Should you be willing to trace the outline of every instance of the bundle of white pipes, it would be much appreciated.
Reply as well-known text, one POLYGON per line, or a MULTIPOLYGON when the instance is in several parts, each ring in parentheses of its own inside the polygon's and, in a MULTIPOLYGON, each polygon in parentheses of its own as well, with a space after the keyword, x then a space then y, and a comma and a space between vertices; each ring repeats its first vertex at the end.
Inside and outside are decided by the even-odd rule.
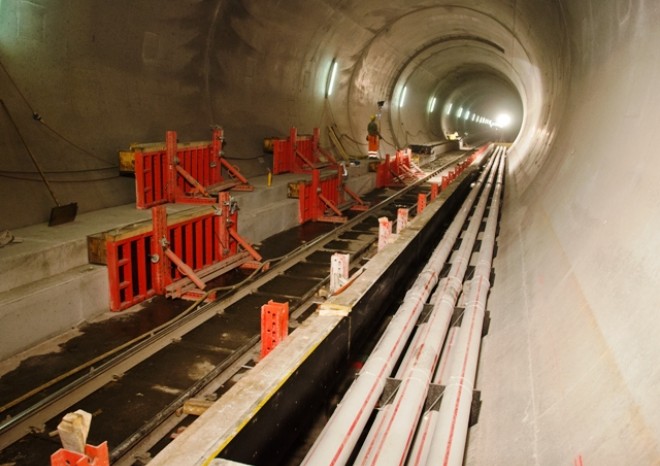
MULTIPOLYGON (((336 465, 345 464, 351 455, 396 363, 404 350, 429 294, 437 282, 439 273, 450 254, 490 169, 494 163, 492 158, 486 170, 484 170, 439 244, 413 286, 406 295, 403 302, 355 381, 342 400, 324 429, 304 459, 303 464, 312 465, 336 465)), ((490 155, 490 149, 484 156, 490 155)))
POLYGON ((452 465, 459 466, 463 464, 463 460, 474 387, 481 342, 483 324, 487 299, 490 287, 490 278, 500 205, 504 167, 504 163, 501 163, 491 205, 473 278, 471 282, 462 323, 455 343, 449 376, 438 415, 437 426, 432 434, 431 445, 427 460, 412 464, 452 465))
POLYGON ((400 376, 401 382, 392 403, 380 410, 356 459, 356 464, 371 465, 399 465, 405 463, 422 413, 429 389, 461 290, 463 281, 482 222, 500 158, 498 154, 494 159, 493 169, 489 171, 488 179, 461 241, 461 246, 452 259, 452 264, 448 276, 440 281, 436 300, 426 325, 420 328, 420 332, 415 345, 410 346, 408 351, 412 356, 400 376))

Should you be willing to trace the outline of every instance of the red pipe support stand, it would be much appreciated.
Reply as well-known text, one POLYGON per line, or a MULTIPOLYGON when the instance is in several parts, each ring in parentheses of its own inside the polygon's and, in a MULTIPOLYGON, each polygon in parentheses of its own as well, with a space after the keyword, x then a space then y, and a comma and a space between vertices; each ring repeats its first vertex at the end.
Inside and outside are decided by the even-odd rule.
POLYGON ((379 224, 378 251, 381 251, 390 241, 392 233, 392 222, 386 217, 382 217, 378 218, 379 224))
POLYGON ((289 306, 288 302, 284 303, 278 303, 271 300, 261 308, 261 351, 260 355, 261 359, 268 355, 279 343, 287 337, 288 333, 289 306))
POLYGON ((421 214, 423 212, 427 205, 427 195, 423 193, 419 193, 418 195, 417 208, 417 215, 421 214))
POLYGON ((431 193, 430 195, 431 201, 434 201, 438 195, 439 191, 439 187, 437 183, 431 183, 431 193))
POLYGON ((107 442, 103 442, 100 446, 85 445, 85 453, 76 452, 64 449, 60 449, 50 456, 51 466, 109 466, 109 452, 107 442))
POLYGON ((405 208, 399 208, 397 211, 397 219, 396 234, 399 234, 407 227, 409 219, 409 209, 405 208))

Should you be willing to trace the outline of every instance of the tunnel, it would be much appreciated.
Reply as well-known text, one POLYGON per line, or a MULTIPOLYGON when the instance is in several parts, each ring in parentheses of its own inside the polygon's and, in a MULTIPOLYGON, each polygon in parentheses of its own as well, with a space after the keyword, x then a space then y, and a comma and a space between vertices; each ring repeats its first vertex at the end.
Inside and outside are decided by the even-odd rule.
POLYGON ((660 98, 655 90, 660 69, 660 3, 640 0, 529 0, 233 1, 229 0, 159 1, 0 0, 1 165, 0 170, 0 230, 10 230, 46 221, 54 201, 35 170, 26 148, 38 159, 59 203, 77 202, 81 213, 134 202, 134 181, 117 175, 117 151, 131 143, 162 140, 166 130, 175 129, 186 140, 203 139, 213 124, 225 128, 228 154, 246 175, 267 173, 261 146, 264 137, 287 133, 289 127, 335 127, 342 141, 356 154, 366 151, 366 126, 372 114, 377 118, 386 152, 411 144, 430 143, 458 135, 465 143, 498 140, 510 143, 495 281, 489 304, 493 321, 483 345, 478 381, 484 402, 478 424, 470 430, 465 464, 612 465, 660 462, 660 385, 658 318, 660 265, 658 155, 654 152, 660 121, 660 98))

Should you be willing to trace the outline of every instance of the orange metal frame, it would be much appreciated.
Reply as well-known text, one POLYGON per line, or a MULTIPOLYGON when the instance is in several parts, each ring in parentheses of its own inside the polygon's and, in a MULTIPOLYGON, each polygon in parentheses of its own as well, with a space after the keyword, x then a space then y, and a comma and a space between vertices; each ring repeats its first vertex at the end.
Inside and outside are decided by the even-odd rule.
POLYGON ((288 138, 276 139, 273 140, 273 174, 279 174, 288 172, 297 173, 308 173, 315 169, 330 166, 336 166, 337 162, 331 154, 321 148, 319 144, 320 138, 320 129, 314 128, 312 135, 299 135, 296 128, 292 127, 288 138))
POLYGON ((212 134, 212 140, 198 145, 178 144, 176 131, 167 131, 165 145, 151 150, 144 149, 135 151, 136 200, 138 208, 144 209, 171 202, 208 204, 216 202, 212 193, 228 189, 241 190, 252 190, 253 188, 242 174, 222 156, 222 148, 224 140, 224 131, 217 127, 212 134), (223 169, 228 178, 223 178, 223 169))
POLYGON ((310 221, 325 221, 339 223, 345 222, 347 219, 343 216, 339 207, 344 201, 341 187, 342 181, 338 172, 326 174, 322 177, 320 170, 316 169, 312 171, 311 181, 300 181, 298 185, 299 205, 299 220, 301 224, 310 221), (334 212, 335 216, 325 215, 327 210, 334 212))
POLYGON ((170 225, 167 224, 166 206, 157 206, 152 209, 153 231, 117 240, 110 238, 106 241, 107 264, 109 277, 111 311, 123 310, 158 294, 174 297, 193 298, 199 296, 205 282, 237 267, 260 261, 261 257, 237 231, 237 212, 229 193, 223 192, 216 210, 198 215, 170 225))

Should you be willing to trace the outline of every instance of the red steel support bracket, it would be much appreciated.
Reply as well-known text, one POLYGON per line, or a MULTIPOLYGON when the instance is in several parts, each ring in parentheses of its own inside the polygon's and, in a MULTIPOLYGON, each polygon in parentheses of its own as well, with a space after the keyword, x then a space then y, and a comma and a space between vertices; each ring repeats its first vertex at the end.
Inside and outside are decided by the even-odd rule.
POLYGON ((224 130, 221 128, 214 128, 212 138, 212 147, 214 156, 213 159, 220 163, 221 167, 225 168, 231 177, 239 181, 241 183, 231 188, 240 191, 253 191, 254 187, 250 185, 247 179, 239 172, 238 168, 227 161, 223 156, 223 152, 222 148, 224 140, 224 130))
POLYGON ((322 194, 318 194, 319 197, 323 202, 325 204, 336 214, 339 216, 342 216, 342 213, 332 201, 327 198, 322 194))
POLYGON ((194 270, 184 262, 166 245, 164 245, 164 251, 166 256, 176 265, 178 269, 181 273, 189 278, 199 289, 204 290, 206 287, 206 285, 197 274, 195 274, 194 270))
POLYGON ((302 161, 312 169, 316 168, 313 162, 311 161, 303 154, 298 150, 296 148, 295 153, 295 155, 299 157, 302 161))
POLYGON ((243 237, 239 235, 235 228, 230 228, 229 233, 240 245, 244 250, 248 252, 253 259, 257 261, 261 261, 262 257, 243 237))
POLYGON ((219 235, 220 247, 223 248, 223 256, 229 254, 235 254, 238 252, 235 246, 230 250, 228 246, 230 243, 230 237, 234 239, 255 261, 262 261, 262 256, 237 232, 237 210, 230 194, 225 192, 220 194, 219 199, 221 210, 221 225, 219 235))
POLYGON ((358 194, 351 190, 348 186, 344 185, 344 191, 352 198, 357 202, 357 205, 351 206, 351 210, 361 211, 365 211, 369 209, 369 205, 365 203, 358 194))
POLYGON ((183 168, 177 164, 175 168, 178 174, 182 176, 186 181, 194 187, 194 191, 206 197, 210 197, 210 195, 204 187, 189 173, 183 168))
POLYGON ((109 452, 107 442, 103 442, 100 446, 85 445, 85 453, 76 452, 64 449, 60 449, 50 456, 51 466, 109 466, 109 452))
POLYGON ((152 208, 152 219, 153 231, 151 248, 152 253, 151 260, 155 265, 155 273, 153 277, 153 287, 156 294, 163 294, 165 291, 165 287, 171 283, 171 279, 169 273, 170 265, 169 260, 166 256, 163 244, 163 240, 167 241, 168 235, 166 205, 160 205, 152 208))
POLYGON ((167 193, 167 202, 175 202, 177 191, 177 173, 175 169, 177 163, 176 159, 177 151, 177 135, 175 131, 166 131, 166 156, 167 178, 165 182, 166 186, 165 192, 167 193))
POLYGON ((312 144, 312 148, 313 154, 321 153, 323 155, 328 159, 329 163, 336 166, 338 163, 334 156, 328 151, 320 147, 320 128, 314 128, 313 131, 312 144))
POLYGON ((215 200, 210 197, 202 185, 180 165, 177 155, 178 145, 176 131, 166 131, 166 138, 167 179, 167 201, 173 203, 179 202, 184 203, 194 202, 197 203, 211 203, 215 200), (183 193, 177 185, 177 175, 181 175, 184 179, 194 187, 197 192, 205 196, 205 198, 194 198, 183 193))

